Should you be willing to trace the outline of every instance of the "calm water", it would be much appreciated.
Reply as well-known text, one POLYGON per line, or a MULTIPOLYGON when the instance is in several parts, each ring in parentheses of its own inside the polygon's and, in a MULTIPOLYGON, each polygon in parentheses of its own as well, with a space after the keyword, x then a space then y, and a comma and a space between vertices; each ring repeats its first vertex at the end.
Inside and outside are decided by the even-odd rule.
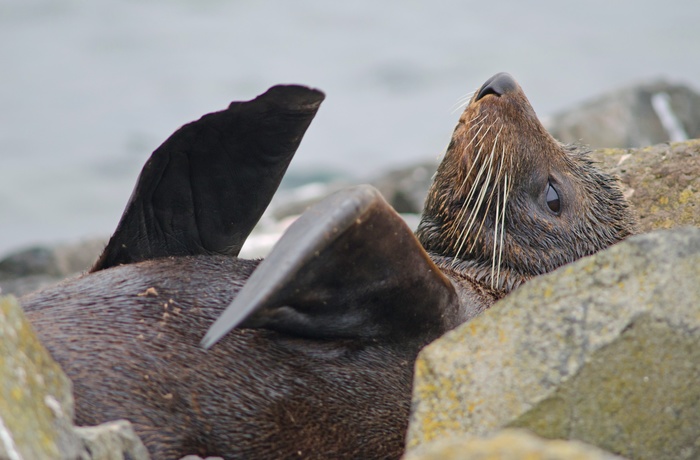
POLYGON ((539 115, 547 115, 593 95, 634 81, 662 77, 700 87, 700 2, 694 0, 670 2, 629 0, 499 2, 443 1, 374 1, 332 2, 313 0, 291 2, 134 0, 71 1, 65 0, 0 0, 0 253, 27 244, 107 234, 115 227, 137 174, 149 154, 177 127, 208 112, 224 108, 230 100, 250 99, 275 83, 304 83, 324 89, 328 96, 289 170, 294 177, 328 171, 361 178, 416 160, 437 157, 446 144, 459 114, 453 111, 459 99, 497 71, 509 71, 520 81, 539 115))

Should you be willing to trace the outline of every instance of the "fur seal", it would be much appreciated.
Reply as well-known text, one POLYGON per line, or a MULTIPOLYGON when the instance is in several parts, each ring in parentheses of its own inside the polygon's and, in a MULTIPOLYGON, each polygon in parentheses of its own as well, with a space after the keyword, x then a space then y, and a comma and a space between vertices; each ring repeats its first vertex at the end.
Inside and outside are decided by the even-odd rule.
POLYGON ((264 261, 246 261, 236 257, 242 243, 264 209, 324 96, 318 91, 296 86, 275 87, 252 101, 237 104, 182 128, 157 150, 145 166, 121 220, 104 253, 88 274, 20 299, 41 339, 74 382, 77 424, 95 424, 122 417, 131 420, 154 459, 177 458, 186 454, 240 458, 397 458, 402 454, 409 412, 414 361, 421 347, 482 311, 523 281, 621 240, 632 233, 632 217, 614 179, 595 169, 584 154, 557 143, 541 126, 520 88, 508 74, 497 74, 480 88, 462 115, 430 193, 416 238, 376 190, 362 185, 329 197, 297 219, 264 261))

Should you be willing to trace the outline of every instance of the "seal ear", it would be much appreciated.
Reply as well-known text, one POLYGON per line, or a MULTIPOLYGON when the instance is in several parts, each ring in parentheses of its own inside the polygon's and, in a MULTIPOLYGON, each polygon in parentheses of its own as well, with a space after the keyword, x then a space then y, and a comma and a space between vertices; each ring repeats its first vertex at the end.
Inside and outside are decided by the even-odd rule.
POLYGON ((227 110, 209 114, 180 128, 155 151, 145 165, 116 230, 91 272, 111 267, 160 257, 205 254, 236 255, 271 200, 303 136, 324 98, 323 92, 301 86, 275 86, 251 101, 231 103, 227 110))
POLYGON ((338 192, 305 212, 285 233, 266 259, 257 267, 235 299, 210 328, 200 345, 208 349, 235 326, 270 329, 309 338, 356 338, 387 342, 413 341, 421 346, 440 335, 445 329, 443 312, 449 307, 457 305, 457 296, 451 283, 433 263, 402 219, 384 200, 376 189, 366 185, 338 192))

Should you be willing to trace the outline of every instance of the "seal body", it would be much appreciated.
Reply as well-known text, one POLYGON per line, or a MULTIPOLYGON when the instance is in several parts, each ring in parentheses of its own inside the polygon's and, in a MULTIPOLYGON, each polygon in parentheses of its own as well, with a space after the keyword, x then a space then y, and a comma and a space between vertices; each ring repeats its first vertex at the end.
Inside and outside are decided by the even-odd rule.
MULTIPOLYGON (((240 458, 397 458, 402 454, 410 407, 413 366, 421 347, 482 311, 528 279, 618 242, 633 232, 633 218, 613 178, 597 170, 583 151, 558 144, 541 126, 518 84, 507 74, 497 74, 479 89, 460 119, 428 197, 416 239, 394 211, 369 187, 351 189, 308 211, 286 233, 265 261, 244 261, 235 256, 261 205, 249 209, 241 203, 254 194, 251 188, 277 150, 294 150, 319 104, 318 93, 291 89, 292 100, 312 97, 313 104, 285 103, 283 113, 269 127, 303 118, 303 126, 272 130, 288 139, 268 147, 265 161, 236 173, 237 195, 221 200, 219 192, 193 164, 195 156, 179 162, 162 156, 182 153, 182 143, 163 149, 144 171, 114 236, 91 273, 21 299, 38 334, 74 383, 77 424, 94 424, 117 418, 130 419, 155 460, 193 454, 240 458), (236 226, 236 216, 243 216, 244 225, 236 226)), ((248 127, 238 140, 247 146, 224 149, 246 156, 258 144, 248 127)), ((184 136, 186 146, 230 130, 197 128, 194 135, 184 136)), ((219 175, 219 186, 227 187, 227 176, 214 168, 209 158, 203 165, 219 175)), ((259 110, 257 98, 250 116, 270 113, 275 103, 259 110)))
POLYGON ((28 317, 42 341, 74 383, 76 425, 93 425, 116 419, 130 419, 154 459, 174 459, 189 454, 222 456, 227 459, 268 458, 398 458, 402 452, 409 411, 413 365, 418 349, 359 340, 312 340, 265 329, 236 329, 209 351, 198 346, 206 330, 233 298, 258 263, 225 256, 193 256, 147 261, 104 270, 22 298, 28 317))

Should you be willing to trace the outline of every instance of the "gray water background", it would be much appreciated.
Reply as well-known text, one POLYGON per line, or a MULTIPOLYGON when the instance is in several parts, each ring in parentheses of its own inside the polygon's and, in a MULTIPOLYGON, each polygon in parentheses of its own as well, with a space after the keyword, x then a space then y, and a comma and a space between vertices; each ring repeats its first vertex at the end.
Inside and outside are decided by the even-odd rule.
POLYGON ((159 0, 0 0, 0 254, 25 245, 109 234, 116 225, 139 171, 149 154, 179 126, 212 111, 223 109, 232 100, 248 100, 275 83, 303 83, 323 89, 328 96, 290 167, 288 185, 319 176, 341 175, 362 179, 411 162, 438 158, 446 145, 459 115, 455 108, 463 97, 497 71, 508 71, 518 79, 539 115, 545 116, 622 85, 661 77, 700 88, 700 1, 600 0, 578 1, 368 1, 336 2, 317 0, 287 1, 159 0))

